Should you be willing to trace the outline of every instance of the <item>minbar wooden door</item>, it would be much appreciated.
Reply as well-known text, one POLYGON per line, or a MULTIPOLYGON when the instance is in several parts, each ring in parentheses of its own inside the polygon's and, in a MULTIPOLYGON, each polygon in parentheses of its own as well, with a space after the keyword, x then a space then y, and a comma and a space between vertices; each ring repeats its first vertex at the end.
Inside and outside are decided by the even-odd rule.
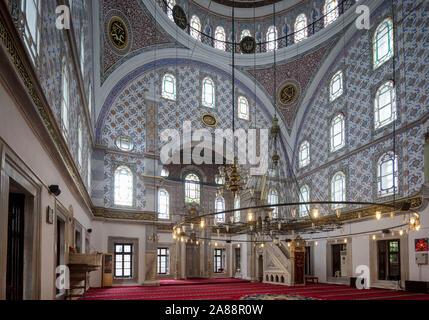
POLYGON ((295 285, 297 285, 304 284, 305 268, 305 252, 297 251, 295 253, 295 260, 294 272, 295 270, 294 279, 295 285))

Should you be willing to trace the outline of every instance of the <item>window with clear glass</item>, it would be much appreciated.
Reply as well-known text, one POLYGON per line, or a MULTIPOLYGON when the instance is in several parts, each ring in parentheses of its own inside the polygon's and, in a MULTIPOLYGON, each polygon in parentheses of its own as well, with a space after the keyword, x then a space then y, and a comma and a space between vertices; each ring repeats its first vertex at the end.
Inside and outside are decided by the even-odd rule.
MULTIPOLYGON (((239 209, 240 207, 240 197, 237 193, 234 199, 234 209, 239 209)), ((235 212, 234 210, 234 222, 239 222, 241 219, 241 212, 240 210, 236 210, 235 212)))
POLYGON ((132 172, 130 168, 126 166, 120 166, 115 170, 114 177, 114 204, 118 206, 126 206, 131 207, 133 204, 133 176, 132 172))
MULTIPOLYGON (((341 172, 337 172, 333 177, 331 181, 331 200, 335 202, 341 202, 346 201, 346 179, 344 173, 341 172)), ((334 204, 331 206, 335 209, 339 208, 344 207, 344 204, 334 204)))
POLYGON ((157 265, 157 273, 160 274, 169 274, 169 267, 170 261, 169 248, 158 248, 157 251, 158 262, 157 265))
MULTIPOLYGON (((225 211, 225 201, 223 197, 219 197, 216 199, 215 206, 215 211, 217 212, 221 212, 225 211)), ((218 213, 220 214, 216 214, 215 218, 217 223, 224 223, 225 221, 225 213, 218 213)))
POLYGON ((41 0, 21 0, 21 15, 23 31, 22 35, 24 39, 24 43, 30 55, 30 57, 33 63, 36 64, 38 53, 39 55, 40 42, 40 38, 41 6, 41 0))
POLYGON ((202 86, 202 102, 203 106, 214 108, 215 106, 215 88, 214 83, 212 79, 208 77, 207 77, 203 79, 202 86))
POLYGON ((395 90, 393 81, 387 81, 377 90, 375 98, 375 104, 374 117, 375 129, 378 129, 396 120, 396 103, 395 90))
POLYGON ((307 38, 307 19, 305 15, 306 14, 301 14, 297 16, 295 23, 295 42, 298 42, 306 38, 307 38))
POLYGON ((377 165, 377 175, 378 197, 386 196, 395 194, 398 190, 398 162, 397 155, 393 152, 388 152, 383 155, 379 158, 377 165))
POLYGON ((163 189, 160 189, 158 193, 158 218, 161 219, 169 219, 169 195, 167 191, 163 189))
POLYGON ((343 91, 343 74, 341 70, 340 70, 336 72, 332 78, 330 84, 330 100, 331 102, 335 100, 337 98, 342 95, 343 91))
POLYGON ((129 279, 133 278, 133 244, 114 244, 114 277, 117 278, 129 278, 129 279))
MULTIPOLYGON (((299 202, 303 203, 305 202, 309 202, 309 187, 307 186, 303 186, 302 188, 301 186, 299 197, 299 202)), ((303 217, 308 216, 309 212, 309 205, 307 204, 302 204, 300 205, 299 206, 299 213, 301 217, 303 217)))
POLYGON ((92 171, 91 166, 91 155, 88 149, 88 161, 87 174, 87 178, 88 192, 90 195, 91 191, 91 169, 92 171))
POLYGON ((330 134, 331 136, 331 151, 333 152, 338 150, 344 147, 345 145, 345 118, 343 114, 338 114, 331 122, 330 134))
POLYGON ((226 254, 226 250, 224 249, 214 249, 214 264, 213 262, 214 268, 214 273, 224 273, 225 271, 226 254))
POLYGON ((84 70, 85 64, 85 38, 84 27, 82 26, 81 31, 81 35, 80 51, 80 55, 81 69, 82 75, 84 78, 85 74, 85 68, 84 70))
POLYGON ((218 26, 215 31, 215 48, 225 51, 225 41, 226 37, 225 32, 223 27, 219 26, 218 26))
POLYGON ((324 10, 324 23, 326 27, 328 25, 337 19, 339 15, 338 7, 338 3, 337 0, 327 0, 325 1, 324 10))
POLYGON ((299 151, 299 167, 302 168, 310 164, 310 146, 308 141, 303 141, 300 146, 299 151))
POLYGON ((198 176, 192 173, 185 176, 185 202, 189 203, 192 202, 200 203, 200 180, 198 176))
POLYGON ((173 9, 176 4, 175 0, 168 0, 166 1, 167 7, 167 16, 168 16, 170 20, 174 21, 173 14, 173 9))
POLYGON ((267 51, 270 51, 277 50, 278 46, 277 39, 277 28, 274 26, 270 26, 268 29, 266 37, 267 45, 267 51))
POLYGON ((126 136, 120 136, 116 141, 116 145, 120 150, 125 151, 130 151, 133 149, 134 145, 131 138, 126 136))
POLYGON ((80 167, 82 167, 83 161, 83 141, 82 122, 83 121, 79 120, 78 125, 78 163, 80 167))
POLYGON ((250 30, 246 29, 244 29, 241 33, 240 42, 244 37, 249 36, 250 38, 251 34, 250 30))
POLYGON ((381 22, 378 26, 374 34, 373 41, 373 56, 374 70, 380 66, 390 59, 393 55, 393 24, 391 19, 388 18, 381 22))
MULTIPOLYGON (((270 189, 268 196, 268 204, 273 205, 279 204, 278 203, 278 195, 277 190, 273 189, 270 189)), ((277 219, 278 217, 278 210, 279 210, 277 206, 271 208, 274 210, 272 212, 272 217, 273 219, 277 219)))
POLYGON ((201 25, 200 20, 197 15, 193 15, 191 19, 190 26, 190 35, 195 39, 199 41, 201 41, 201 25))
POLYGON ((245 120, 249 120, 249 116, 250 112, 249 111, 249 107, 248 100, 243 96, 239 96, 238 99, 238 118, 245 120))
POLYGON ((169 176, 169 172, 166 168, 162 168, 161 173, 161 177, 167 178, 169 176))
POLYGON ((69 71, 65 59, 63 59, 62 76, 62 96, 61 113, 62 131, 65 137, 67 138, 68 133, 69 129, 69 103, 70 99, 69 88, 69 71))
POLYGON ((174 100, 176 100, 176 79, 173 75, 169 74, 165 74, 163 78, 162 85, 162 96, 167 99, 174 100))

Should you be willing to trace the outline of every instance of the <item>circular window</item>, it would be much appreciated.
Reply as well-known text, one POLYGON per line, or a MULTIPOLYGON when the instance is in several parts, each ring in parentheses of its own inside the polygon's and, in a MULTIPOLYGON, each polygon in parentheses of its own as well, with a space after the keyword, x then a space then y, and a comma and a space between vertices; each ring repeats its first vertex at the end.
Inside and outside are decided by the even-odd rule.
POLYGON ((120 150, 125 151, 132 151, 134 146, 134 144, 131 138, 126 136, 120 136, 116 141, 116 145, 120 150))

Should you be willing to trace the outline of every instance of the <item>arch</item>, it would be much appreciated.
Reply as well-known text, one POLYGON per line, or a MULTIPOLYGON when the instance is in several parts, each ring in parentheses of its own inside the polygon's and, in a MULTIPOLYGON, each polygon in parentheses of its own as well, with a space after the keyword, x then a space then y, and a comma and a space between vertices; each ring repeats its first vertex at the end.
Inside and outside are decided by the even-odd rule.
POLYGON ((274 282, 274 278, 272 274, 270 277, 270 281, 273 282, 274 282))
POLYGON ((377 27, 374 33, 373 38, 373 68, 376 69, 387 61, 393 57, 394 51, 394 47, 393 43, 394 39, 393 30, 393 21, 389 18, 385 18, 377 27))
POLYGON ((215 48, 225 51, 225 44, 226 36, 224 28, 222 26, 218 26, 215 31, 215 48))
POLYGON ((275 282, 279 282, 279 278, 277 274, 275 277, 275 282))
POLYGON ((295 21, 295 30, 294 28, 295 33, 294 38, 295 42, 297 42, 301 41, 306 38, 307 38, 308 34, 307 29, 307 19, 305 14, 303 13, 298 15, 295 21))
POLYGON ((114 205, 119 206, 132 207, 134 199, 133 180, 133 174, 131 170, 128 166, 118 166, 114 173, 114 205))
POLYGON ((389 80, 381 85, 376 92, 374 104, 374 121, 375 129, 378 129, 391 123, 396 120, 397 116, 396 105, 396 96, 395 89, 393 81, 389 80))
POLYGON ((284 276, 282 275, 280 279, 281 279, 281 283, 282 283, 286 282, 284 280, 284 276))
POLYGON ((249 29, 245 29, 243 30, 242 30, 240 38, 240 42, 244 37, 248 36, 251 36, 251 33, 249 29))

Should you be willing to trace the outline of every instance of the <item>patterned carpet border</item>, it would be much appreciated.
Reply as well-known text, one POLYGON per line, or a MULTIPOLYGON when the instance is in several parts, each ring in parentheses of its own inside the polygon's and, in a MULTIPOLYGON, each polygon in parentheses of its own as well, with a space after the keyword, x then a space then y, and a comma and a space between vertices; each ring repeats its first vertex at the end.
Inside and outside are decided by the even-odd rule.
POLYGON ((239 299, 242 300, 321 300, 309 297, 294 295, 274 294, 254 294, 250 295, 246 295, 239 299))

